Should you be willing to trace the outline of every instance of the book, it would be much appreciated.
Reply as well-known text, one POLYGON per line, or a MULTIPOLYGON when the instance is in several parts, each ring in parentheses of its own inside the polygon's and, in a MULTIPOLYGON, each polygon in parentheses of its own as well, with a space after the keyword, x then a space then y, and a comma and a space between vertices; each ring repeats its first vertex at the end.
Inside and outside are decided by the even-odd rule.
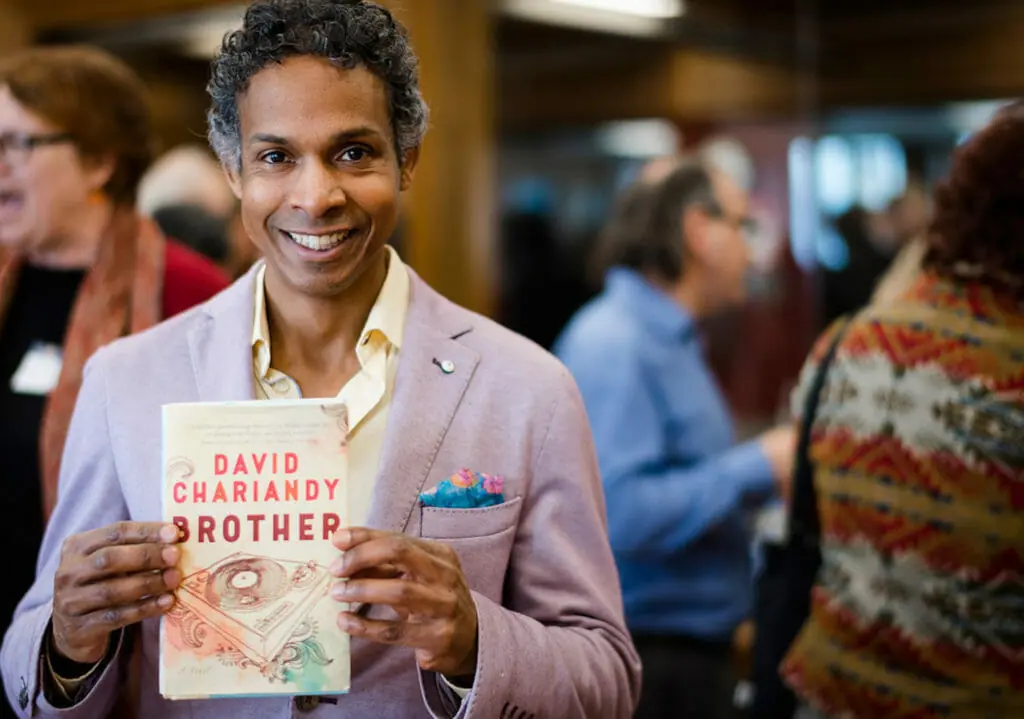
POLYGON ((176 592, 176 604, 160 621, 160 693, 167 699, 335 694, 347 693, 350 679, 349 637, 335 623, 344 606, 328 596, 332 580, 327 568, 341 554, 329 541, 338 528, 348 526, 347 475, 348 412, 345 404, 335 399, 171 404, 162 407, 163 519, 179 526, 182 582, 176 592))

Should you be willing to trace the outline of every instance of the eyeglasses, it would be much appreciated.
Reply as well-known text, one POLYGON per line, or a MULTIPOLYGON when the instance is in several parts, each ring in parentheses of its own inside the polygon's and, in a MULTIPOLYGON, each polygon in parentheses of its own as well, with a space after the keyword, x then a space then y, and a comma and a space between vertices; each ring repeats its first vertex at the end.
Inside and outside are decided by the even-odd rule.
POLYGON ((756 220, 747 216, 743 217, 739 217, 726 213, 722 207, 716 203, 711 203, 706 206, 706 210, 709 216, 724 222, 743 236, 745 240, 750 241, 758 231, 758 225, 756 220))
POLYGON ((5 133, 0 135, 0 157, 4 162, 17 163, 22 163, 26 161, 33 150, 39 147, 65 143, 73 141, 72 135, 67 133, 30 134, 19 133, 5 133))

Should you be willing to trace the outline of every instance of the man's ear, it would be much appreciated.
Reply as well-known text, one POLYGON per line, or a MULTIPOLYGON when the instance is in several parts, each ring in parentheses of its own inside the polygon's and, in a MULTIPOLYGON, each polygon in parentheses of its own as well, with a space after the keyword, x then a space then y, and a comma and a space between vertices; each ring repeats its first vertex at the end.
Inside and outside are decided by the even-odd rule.
POLYGON ((402 159, 402 164, 400 172, 400 191, 406 191, 411 187, 419 157, 420 150, 418 146, 403 152, 402 159))
POLYGON ((228 184, 231 190, 237 199, 241 202, 242 196, 242 186, 240 172, 240 159, 236 164, 222 164, 221 166, 228 184))
POLYGON ((684 250, 698 260, 698 262, 703 262, 711 250, 708 228, 709 218, 705 209, 692 205, 684 211, 681 225, 683 237, 679 239, 683 244, 684 250))

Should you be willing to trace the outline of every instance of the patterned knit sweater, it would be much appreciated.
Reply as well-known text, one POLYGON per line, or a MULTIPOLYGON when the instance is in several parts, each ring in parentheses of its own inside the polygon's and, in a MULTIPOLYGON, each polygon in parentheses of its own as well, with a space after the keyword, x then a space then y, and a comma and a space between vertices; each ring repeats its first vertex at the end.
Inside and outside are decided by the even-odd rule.
MULTIPOLYGON (((811 615, 783 665, 781 674, 805 702, 831 718, 1024 718, 1024 305, 979 285, 955 283, 925 273, 897 302, 868 309, 850 322, 824 386, 810 444, 822 527, 822 567, 814 589, 811 615)), ((817 364, 827 349, 833 329, 817 344, 795 393, 792 406, 800 409, 817 364)))

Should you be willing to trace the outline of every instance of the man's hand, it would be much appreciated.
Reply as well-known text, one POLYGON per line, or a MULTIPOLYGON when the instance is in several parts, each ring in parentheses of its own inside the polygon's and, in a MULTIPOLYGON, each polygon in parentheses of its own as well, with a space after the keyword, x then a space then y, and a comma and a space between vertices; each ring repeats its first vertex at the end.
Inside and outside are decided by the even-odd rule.
POLYGON ((414 648, 420 668, 453 677, 468 677, 475 674, 478 620, 475 606, 455 551, 446 545, 402 535, 363 528, 338 530, 331 541, 345 554, 331 566, 331 574, 343 580, 332 587, 332 597, 341 602, 388 605, 400 616, 398 621, 371 620, 351 612, 342 612, 337 620, 341 629, 349 634, 382 643, 414 648))
POLYGON ((119 522, 106 527, 71 536, 64 543, 60 563, 54 579, 53 614, 52 620, 53 646, 62 656, 76 663, 93 664, 101 660, 106 652, 110 635, 117 630, 148 618, 160 616, 174 605, 174 596, 170 593, 181 581, 181 572, 175 567, 180 557, 180 549, 174 546, 179 536, 176 526, 160 523, 119 522))
POLYGON ((780 496, 788 502, 791 487, 796 455, 797 435, 795 426, 790 425, 784 425, 765 432, 760 439, 761 446, 771 464, 777 490, 780 496))

